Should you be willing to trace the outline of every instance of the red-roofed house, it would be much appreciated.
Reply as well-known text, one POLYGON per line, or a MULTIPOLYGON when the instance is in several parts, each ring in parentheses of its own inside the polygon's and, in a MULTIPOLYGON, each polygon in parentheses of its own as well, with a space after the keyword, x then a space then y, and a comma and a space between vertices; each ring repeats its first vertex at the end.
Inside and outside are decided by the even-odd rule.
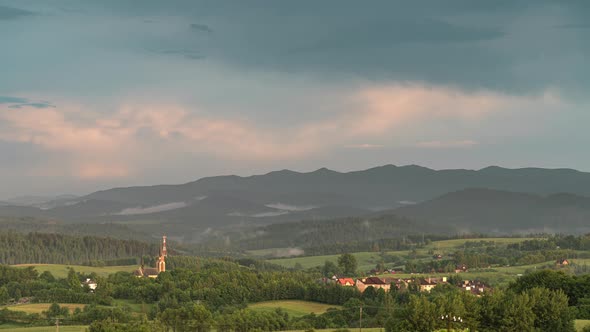
POLYGON ((355 284, 354 280, 351 278, 339 278, 337 281, 338 284, 342 286, 354 286, 355 284))

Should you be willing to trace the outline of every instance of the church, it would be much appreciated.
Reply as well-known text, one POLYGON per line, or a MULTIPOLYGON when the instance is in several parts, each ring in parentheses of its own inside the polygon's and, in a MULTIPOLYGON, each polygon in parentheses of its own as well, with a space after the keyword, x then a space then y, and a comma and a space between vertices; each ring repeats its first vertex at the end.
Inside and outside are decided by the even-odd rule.
POLYGON ((166 236, 163 236, 162 241, 159 252, 159 256, 155 268, 144 268, 143 256, 141 259, 141 264, 140 268, 134 271, 134 275, 138 277, 143 277, 156 278, 161 272, 165 272, 166 268, 165 258, 167 257, 166 236))

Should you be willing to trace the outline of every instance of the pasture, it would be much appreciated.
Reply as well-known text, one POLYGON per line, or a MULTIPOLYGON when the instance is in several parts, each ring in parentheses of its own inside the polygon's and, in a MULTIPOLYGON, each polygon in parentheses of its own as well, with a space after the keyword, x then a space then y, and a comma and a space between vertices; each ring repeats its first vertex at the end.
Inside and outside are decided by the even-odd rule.
MULTIPOLYGON (((51 305, 50 303, 35 303, 31 304, 14 305, 8 306, 6 308, 13 311, 20 311, 28 313, 26 314, 31 314, 36 313, 40 314, 44 311, 47 311, 51 305)), ((67 307, 72 313, 76 308, 83 309, 87 304, 77 304, 63 303, 59 303, 60 307, 67 307)))
MULTIPOLYGON (((521 242, 535 238, 476 238, 474 239, 458 239, 439 241, 435 241, 423 247, 416 250, 416 254, 419 256, 430 258, 429 251, 440 252, 444 253, 449 252, 462 248, 466 242, 492 241, 499 245, 504 245, 521 242)), ((336 263, 339 255, 323 255, 321 256, 310 256, 270 259, 266 260, 271 263, 283 266, 289 268, 293 268, 298 264, 305 269, 324 265, 324 261, 330 261, 336 263)), ((380 261, 379 252, 357 252, 352 254, 357 258, 359 271, 365 271, 372 269, 380 261)), ((250 254, 260 257, 268 254, 279 249, 275 248, 273 249, 268 249, 249 251, 250 254)), ((400 251, 388 251, 387 254, 402 257, 410 254, 410 250, 404 250, 400 251)))
POLYGON ((73 268, 76 272, 80 272, 86 274, 95 273, 99 276, 105 277, 111 274, 122 271, 127 272, 132 272, 139 267, 137 265, 121 266, 115 266, 97 267, 77 265, 53 264, 19 264, 13 266, 18 267, 27 267, 32 266, 40 273, 45 271, 49 271, 54 277, 59 278, 63 278, 67 277, 68 272, 70 268, 73 268))
MULTIPOLYGON (((298 264, 305 269, 324 265, 325 261, 330 261, 336 264, 340 255, 324 255, 322 256, 310 256, 289 258, 273 259, 268 260, 268 262, 289 268, 293 268, 298 264)), ((380 257, 378 252, 358 252, 353 254, 357 260, 359 269, 362 270, 374 268, 379 261, 380 257)))
POLYGON ((590 325, 590 320, 576 320, 575 319, 574 324, 576 331, 582 331, 585 327, 589 327, 590 325))
MULTIPOLYGON (((18 327, 6 325, 0 325, 0 330, 4 330, 14 332, 55 332, 57 327, 53 326, 28 327, 18 327)), ((87 326, 60 326, 59 329, 60 332, 87 332, 87 326)))
POLYGON ((278 301, 268 301, 255 303, 248 306, 251 310, 267 312, 273 311, 277 308, 282 308, 286 312, 292 317, 301 317, 312 313, 317 314, 322 314, 326 312, 329 308, 339 309, 341 307, 334 305, 330 305, 319 303, 306 301, 294 300, 282 300, 278 301))
MULTIPOLYGON (((367 332, 383 332, 384 330, 384 328, 362 328, 362 331, 367 332)), ((341 330, 342 330, 344 329, 318 329, 313 331, 320 332, 331 332, 341 330)), ((360 330, 357 328, 359 327, 355 328, 349 328, 345 329, 344 330, 348 330, 352 332, 360 330)), ((305 332, 305 330, 291 330, 289 331, 283 331, 286 332, 305 332)))

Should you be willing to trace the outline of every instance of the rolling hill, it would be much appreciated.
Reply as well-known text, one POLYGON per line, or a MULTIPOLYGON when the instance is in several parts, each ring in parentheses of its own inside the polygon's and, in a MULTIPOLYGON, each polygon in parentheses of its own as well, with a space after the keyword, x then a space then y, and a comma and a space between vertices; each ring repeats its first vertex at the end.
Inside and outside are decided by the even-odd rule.
POLYGON ((366 170, 343 173, 323 168, 312 172, 304 173, 285 170, 247 177, 221 176, 204 178, 186 184, 120 188, 99 191, 82 197, 65 196, 41 206, 25 204, 0 205, 0 216, 45 218, 77 223, 116 223, 144 225, 142 230, 156 233, 161 232, 193 238, 210 228, 233 227, 237 225, 258 226, 304 220, 316 220, 392 213, 437 223, 459 226, 467 230, 489 229, 489 225, 496 225, 498 230, 556 229, 560 216, 569 229, 578 229, 586 215, 585 196, 590 196, 590 174, 568 169, 548 169, 534 168, 512 169, 489 167, 479 170, 434 170, 414 165, 402 167, 387 165, 366 170), (460 192, 469 188, 488 188, 489 192, 460 192))
POLYGON ((590 198, 572 194, 561 193, 544 196, 526 193, 520 193, 486 189, 467 189, 449 193, 435 199, 415 205, 399 208, 393 211, 398 215, 418 220, 432 222, 441 225, 451 225, 463 232, 503 233, 519 232, 523 233, 546 232, 552 233, 561 232, 568 232, 581 233, 590 231, 590 198))

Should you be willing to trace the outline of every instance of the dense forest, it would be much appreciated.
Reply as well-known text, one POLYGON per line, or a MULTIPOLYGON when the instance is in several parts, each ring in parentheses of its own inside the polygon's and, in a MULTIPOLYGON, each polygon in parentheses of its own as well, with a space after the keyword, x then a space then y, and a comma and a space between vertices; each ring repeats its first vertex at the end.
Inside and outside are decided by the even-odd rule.
POLYGON ((132 240, 121 240, 108 237, 84 236, 75 236, 46 233, 31 233, 25 234, 3 230, 0 234, 0 264, 24 264, 31 263, 42 264, 46 263, 57 264, 95 264, 99 261, 103 261, 141 257, 143 255, 156 255, 160 246, 156 243, 149 243, 132 240))
POLYGON ((341 253, 343 244, 349 246, 343 250, 358 251, 353 249, 359 248, 363 251, 375 241, 386 240, 391 249, 396 249, 401 245, 416 242, 425 234, 431 240, 447 239, 457 235, 457 232, 447 227, 424 223, 420 223, 413 220, 393 215, 386 215, 367 218, 342 218, 327 220, 311 220, 295 222, 274 224, 266 226, 211 232, 199 247, 206 248, 217 248, 221 250, 249 250, 271 248, 297 247, 311 250, 316 254, 341 253))
POLYGON ((107 222, 103 223, 76 223, 74 224, 52 219, 43 219, 28 217, 4 217, 0 216, 0 228, 4 231, 12 231, 22 233, 57 233, 65 235, 110 237, 119 239, 145 241, 152 241, 154 237, 140 228, 131 228, 125 225, 121 224, 107 222))

